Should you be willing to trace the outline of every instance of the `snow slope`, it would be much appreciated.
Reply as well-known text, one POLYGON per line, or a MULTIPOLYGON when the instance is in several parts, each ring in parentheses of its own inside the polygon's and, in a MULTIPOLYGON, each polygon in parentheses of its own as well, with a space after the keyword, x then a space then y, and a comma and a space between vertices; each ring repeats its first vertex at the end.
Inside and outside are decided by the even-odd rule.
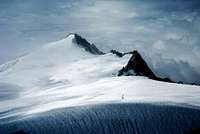
POLYGON ((136 76, 132 76, 116 77, 117 71, 121 69, 128 61, 131 55, 127 55, 122 58, 119 58, 109 53, 104 55, 93 55, 87 52, 82 48, 81 48, 73 42, 74 35, 72 34, 65 39, 45 45, 40 49, 32 52, 22 57, 0 66, 0 124, 8 120, 6 119, 13 120, 20 119, 28 115, 37 114, 43 112, 47 112, 54 109, 98 104, 123 103, 156 103, 166 103, 171 105, 192 106, 200 107, 200 86, 185 85, 155 81, 144 77, 136 76))
POLYGON ((30 115, 25 118, 16 121, 11 123, 7 123, 0 125, 0 132, 4 132, 5 134, 9 134, 13 132, 19 132, 20 130, 29 134, 183 134, 186 132, 191 132, 195 128, 199 128, 200 126, 199 120, 200 114, 200 110, 195 108, 190 108, 175 106, 160 105, 156 104, 138 103, 118 103, 112 104, 91 105, 58 109, 47 112, 39 113, 34 115, 30 115))
POLYGON ((92 55, 86 52, 81 48, 80 48, 73 43, 72 40, 74 37, 74 35, 69 35, 68 37, 62 40, 42 46, 40 50, 32 51, 31 53, 7 63, 3 65, 1 65, 0 70, 2 70, 0 75, 1 75, 0 81, 11 82, 21 86, 26 86, 30 87, 31 86, 36 85, 36 83, 48 75, 51 75, 57 66, 65 63, 69 63, 73 61, 82 60, 82 59, 92 57, 92 55), (16 79, 20 80, 21 81, 16 81, 16 79))

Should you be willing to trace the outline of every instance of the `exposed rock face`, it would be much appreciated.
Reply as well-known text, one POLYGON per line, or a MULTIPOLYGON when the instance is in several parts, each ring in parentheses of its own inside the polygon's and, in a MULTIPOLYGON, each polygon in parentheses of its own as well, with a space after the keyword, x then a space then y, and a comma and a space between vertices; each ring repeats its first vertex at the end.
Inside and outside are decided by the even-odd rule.
POLYGON ((110 52, 117 56, 121 58, 122 57, 128 54, 133 54, 133 52, 130 52, 122 53, 116 50, 110 50, 110 52))
POLYGON ((111 50, 109 51, 119 57, 123 57, 124 55, 124 53, 119 52, 115 50, 111 50))
MULTIPOLYGON (((157 77, 150 68, 142 57, 139 53, 139 52, 135 50, 132 52, 125 53, 121 53, 122 55, 131 54, 132 54, 132 56, 128 62, 128 64, 120 70, 119 69, 118 76, 126 75, 124 76, 133 75, 145 76, 151 79, 162 81, 169 82, 174 82, 172 81, 168 78, 163 78, 165 79, 157 77)), ((119 53, 118 51, 117 53, 119 53)), ((116 52, 115 53, 116 55, 116 52)))
POLYGON ((95 45, 90 43, 85 39, 80 36, 81 35, 75 34, 74 35, 75 37, 73 41, 75 43, 80 47, 84 48, 86 51, 96 55, 99 55, 106 54, 104 53, 98 49, 95 45))
POLYGON ((126 74, 131 70, 133 70, 135 74, 135 75, 146 76, 150 78, 155 79, 156 77, 155 75, 148 66, 147 64, 141 56, 135 49, 132 54, 132 56, 129 61, 127 65, 123 68, 122 69, 121 71, 120 69, 118 76, 120 76, 124 74, 124 73, 126 74))

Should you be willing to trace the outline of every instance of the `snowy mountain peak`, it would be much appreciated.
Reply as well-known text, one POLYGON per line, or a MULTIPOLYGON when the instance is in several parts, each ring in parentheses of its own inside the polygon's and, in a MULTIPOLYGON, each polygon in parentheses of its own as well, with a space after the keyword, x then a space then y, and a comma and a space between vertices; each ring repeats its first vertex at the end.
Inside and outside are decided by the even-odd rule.
POLYGON ((81 36, 79 34, 75 33, 69 33, 66 37, 66 39, 70 40, 71 39, 74 45, 76 45, 81 48, 82 48, 86 51, 92 54, 97 55, 99 55, 106 54, 100 50, 92 43, 91 43, 81 36))
POLYGON ((87 41, 86 39, 75 33, 73 34, 69 34, 67 38, 71 37, 75 37, 73 39, 73 43, 78 45, 80 47, 86 49, 84 50, 92 54, 97 55, 99 55, 106 54, 104 53, 97 48, 94 44, 87 41))
POLYGON ((132 75, 132 74, 137 75, 146 76, 153 79, 156 78, 155 74, 154 74, 145 61, 137 50, 135 50, 129 53, 132 54, 132 55, 126 66, 120 70, 118 75, 120 76, 122 75, 132 75), (133 71, 133 73, 131 74, 131 71, 133 71))
POLYGON ((75 33, 70 33, 64 39, 50 43, 46 44, 39 49, 36 50, 31 52, 22 58, 24 59, 20 61, 20 63, 18 59, 22 59, 20 57, 16 58, 18 60, 13 60, 1 65, 0 66, 0 72, 4 72, 11 69, 18 64, 20 64, 20 69, 21 67, 26 68, 32 68, 29 66, 43 66, 52 65, 50 66, 62 64, 76 60, 80 60, 86 58, 93 57, 94 55, 98 55, 105 54, 99 50, 94 44, 90 43, 79 35, 75 33))
POLYGON ((120 70, 119 71, 118 76, 125 75, 125 76, 128 75, 145 76, 151 79, 152 79, 160 81, 169 82, 174 82, 169 78, 161 78, 155 75, 151 69, 143 58, 137 50, 135 50, 131 52, 125 53, 121 53, 115 50, 110 51, 114 54, 115 54, 119 57, 121 57, 127 54, 132 54, 132 55, 126 66, 124 67, 120 70))

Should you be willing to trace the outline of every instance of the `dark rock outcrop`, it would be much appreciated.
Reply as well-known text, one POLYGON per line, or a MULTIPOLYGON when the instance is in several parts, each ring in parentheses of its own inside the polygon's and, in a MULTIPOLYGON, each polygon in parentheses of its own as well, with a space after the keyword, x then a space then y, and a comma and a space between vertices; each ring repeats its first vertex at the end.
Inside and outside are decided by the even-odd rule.
POLYGON ((90 43, 85 39, 83 38, 79 35, 75 33, 72 33, 74 36, 73 42, 75 43, 80 47, 84 48, 86 51, 95 55, 101 55, 106 54, 104 53, 97 48, 94 44, 90 43))
POLYGON ((121 71, 120 69, 118 76, 120 76, 124 74, 125 72, 126 74, 130 71, 133 70, 135 74, 135 75, 146 76, 150 78, 155 79, 156 77, 155 75, 151 70, 140 54, 135 50, 134 49, 132 56, 128 62, 128 64, 123 68, 122 69, 121 71))
POLYGON ((111 50, 109 51, 119 57, 123 57, 124 55, 124 53, 119 52, 115 50, 111 50))
POLYGON ((128 54, 133 54, 132 50, 131 52, 122 53, 116 50, 112 50, 114 49, 110 50, 110 52, 117 56, 121 58, 122 57, 128 54))
POLYGON ((179 84, 183 84, 183 82, 181 81, 176 82, 179 84))
POLYGON ((145 76, 151 79, 167 82, 174 82, 169 78, 161 78, 156 76, 150 68, 142 57, 139 53, 138 51, 134 50, 134 51, 126 53, 121 53, 122 55, 131 54, 132 54, 132 56, 128 62, 128 64, 120 70, 119 69, 118 76, 126 75, 127 76, 132 75, 141 76, 145 76))

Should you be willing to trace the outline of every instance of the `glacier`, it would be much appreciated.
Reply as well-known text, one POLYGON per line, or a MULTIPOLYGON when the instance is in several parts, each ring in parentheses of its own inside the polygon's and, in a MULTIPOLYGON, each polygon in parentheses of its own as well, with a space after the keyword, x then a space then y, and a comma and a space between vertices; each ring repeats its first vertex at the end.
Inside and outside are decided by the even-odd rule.
POLYGON ((163 82, 152 80, 142 76, 127 76, 117 77, 117 73, 130 59, 131 55, 126 55, 120 58, 110 53, 99 55, 95 55, 84 50, 85 49, 74 42, 75 35, 71 34, 63 39, 43 46, 39 49, 33 50, 29 53, 14 60, 0 66, 0 133, 11 133, 21 129, 28 133, 107 133, 137 133, 141 134, 145 133, 183 133, 196 128, 200 128, 199 108, 200 104, 200 87, 198 86, 163 82))

